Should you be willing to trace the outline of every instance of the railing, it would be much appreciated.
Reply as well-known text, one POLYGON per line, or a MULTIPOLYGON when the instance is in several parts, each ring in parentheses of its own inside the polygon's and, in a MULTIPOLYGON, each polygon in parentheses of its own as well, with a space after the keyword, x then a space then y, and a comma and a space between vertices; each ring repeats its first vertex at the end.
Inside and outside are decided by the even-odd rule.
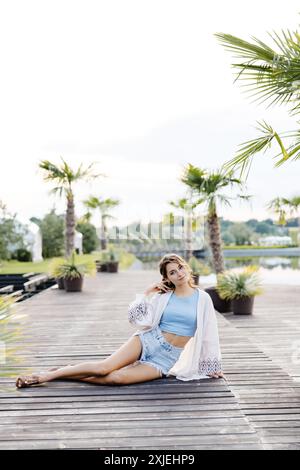
MULTIPOLYGON (((179 255, 184 257, 186 256, 187 250, 178 250, 174 249, 172 250, 168 250, 146 251, 130 250, 136 257, 141 259, 151 257, 155 258, 159 258, 165 255, 166 253, 170 252, 175 253, 179 255)), ((199 249, 201 250, 192 250, 192 255, 196 257, 197 258, 204 258, 208 254, 207 250, 203 249, 199 249)))
POLYGON ((1 287, 0 290, 0 295, 5 295, 13 292, 14 288, 14 286, 12 285, 6 285, 8 286, 1 287))
POLYGON ((45 274, 40 274, 33 277, 28 281, 24 283, 24 291, 27 292, 31 292, 35 291, 38 286, 44 283, 49 280, 49 275, 45 274))
POLYGON ((15 298, 18 301, 27 299, 33 295, 48 287, 49 287, 55 283, 55 280, 46 273, 41 273, 37 274, 33 272, 31 273, 21 274, 14 274, 0 275, 0 296, 4 295, 15 298))

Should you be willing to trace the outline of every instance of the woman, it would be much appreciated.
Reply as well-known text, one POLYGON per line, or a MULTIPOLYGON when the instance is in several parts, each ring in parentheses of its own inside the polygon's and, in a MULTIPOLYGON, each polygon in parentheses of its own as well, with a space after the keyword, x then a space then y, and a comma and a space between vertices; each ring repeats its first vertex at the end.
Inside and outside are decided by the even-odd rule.
POLYGON ((183 258, 175 254, 167 254, 161 259, 159 266, 162 281, 151 285, 142 296, 131 303, 128 310, 129 322, 139 328, 123 346, 106 359, 100 361, 84 362, 76 365, 53 369, 41 374, 17 378, 16 387, 21 388, 58 379, 69 379, 104 385, 120 385, 137 383, 174 375, 178 380, 191 380, 212 377, 216 378, 224 377, 221 368, 221 358, 216 317, 210 296, 204 291, 199 289, 193 282, 191 269, 183 258))

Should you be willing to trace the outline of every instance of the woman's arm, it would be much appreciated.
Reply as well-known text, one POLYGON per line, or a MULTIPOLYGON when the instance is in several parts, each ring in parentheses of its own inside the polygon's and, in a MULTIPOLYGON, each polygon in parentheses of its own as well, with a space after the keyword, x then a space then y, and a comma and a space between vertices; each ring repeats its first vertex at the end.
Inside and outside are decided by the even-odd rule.
POLYGON ((145 292, 144 295, 150 295, 153 293, 165 293, 173 290, 163 281, 152 284, 145 292))
POLYGON ((152 302, 155 297, 150 294, 145 292, 144 294, 137 294, 135 301, 131 302, 128 308, 128 319, 130 324, 139 328, 144 329, 151 327, 153 323, 154 315, 154 311, 153 307, 152 302))
POLYGON ((151 318, 149 305, 147 303, 146 296, 141 296, 138 298, 129 305, 128 310, 128 319, 131 324, 137 326, 146 327, 151 326, 151 318))
POLYGON ((145 329, 151 327, 153 323, 154 319, 154 306, 157 299, 160 293, 164 293, 170 290, 163 282, 158 282, 153 284, 145 290, 144 294, 137 294, 135 300, 129 305, 128 312, 128 319, 131 324, 140 328, 145 329))

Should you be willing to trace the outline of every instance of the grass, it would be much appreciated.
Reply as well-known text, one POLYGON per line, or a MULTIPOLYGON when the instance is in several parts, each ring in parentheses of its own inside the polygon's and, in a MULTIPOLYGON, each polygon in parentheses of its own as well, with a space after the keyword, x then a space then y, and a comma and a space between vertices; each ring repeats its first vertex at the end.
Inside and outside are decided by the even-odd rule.
MULTIPOLYGON (((37 273, 44 273, 48 272, 50 263, 54 258, 50 258, 40 262, 20 262, 15 260, 9 261, 4 261, 0 262, 0 274, 5 274, 28 273, 34 272, 37 273)), ((134 255, 130 253, 124 251, 120 251, 119 270, 127 270, 130 266, 136 259, 134 255)), ((101 252, 95 252, 91 254, 77 255, 76 258, 76 262, 82 262, 93 261, 98 260, 101 252)))

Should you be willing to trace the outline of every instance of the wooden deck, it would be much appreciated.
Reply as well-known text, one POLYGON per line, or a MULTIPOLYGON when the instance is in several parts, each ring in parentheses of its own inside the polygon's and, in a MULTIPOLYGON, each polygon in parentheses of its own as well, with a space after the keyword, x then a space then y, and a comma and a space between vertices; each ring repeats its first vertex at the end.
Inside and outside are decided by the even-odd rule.
MULTIPOLYGON (((239 400, 240 407, 258 433, 265 449, 300 449, 300 286, 287 286, 273 285, 265 288, 264 295, 257 297, 255 301, 254 316, 238 316, 231 313, 226 314, 222 321, 230 323, 227 333, 231 339, 237 338, 234 342, 234 348, 238 354, 244 349, 242 366, 246 371, 230 369, 227 354, 225 363, 228 373, 231 390, 239 400)), ((223 338, 225 329, 221 327, 223 338)))
POLYGON ((182 382, 171 377, 138 384, 118 387, 87 384, 73 381, 56 381, 39 386, 18 390, 14 386, 15 374, 40 371, 53 366, 105 358, 125 342, 134 330, 127 321, 127 307, 129 302, 148 285, 158 279, 155 271, 126 271, 118 274, 98 273, 96 278, 86 279, 83 293, 73 293, 49 289, 18 305, 23 334, 19 356, 21 362, 12 378, 0 378, 0 449, 7 449, 188 449, 285 449, 300 448, 300 392, 299 371, 288 357, 290 340, 299 337, 300 319, 300 289, 297 293, 298 303, 288 295, 285 302, 284 297, 289 288, 277 289, 275 297, 271 290, 257 300, 255 315, 246 318, 218 315, 224 368, 228 380, 207 380, 182 382), (271 321, 265 312, 273 312, 271 321))

